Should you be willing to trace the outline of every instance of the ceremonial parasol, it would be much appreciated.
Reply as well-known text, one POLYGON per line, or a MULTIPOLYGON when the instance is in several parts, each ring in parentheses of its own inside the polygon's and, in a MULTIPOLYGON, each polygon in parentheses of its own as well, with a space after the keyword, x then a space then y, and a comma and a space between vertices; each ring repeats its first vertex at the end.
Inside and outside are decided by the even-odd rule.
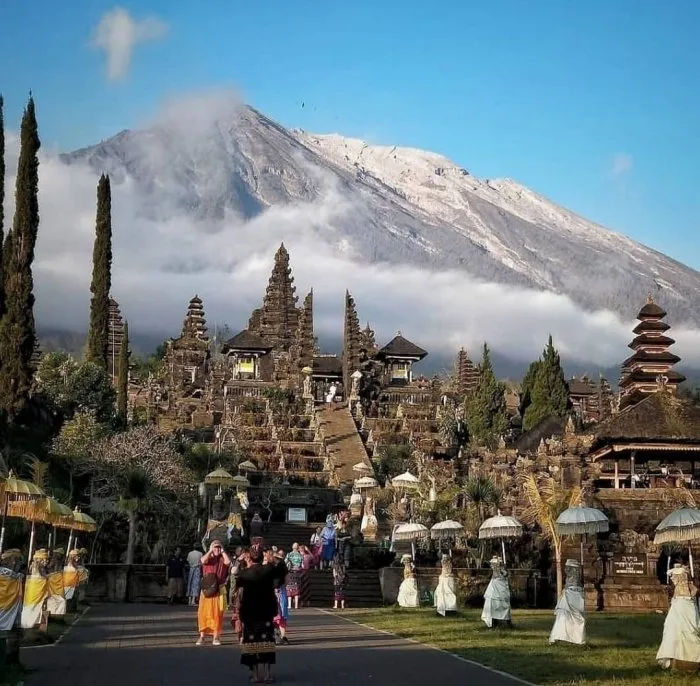
POLYGON ((373 473, 373 469, 370 466, 363 462, 360 462, 352 466, 352 471, 355 472, 368 475, 373 473))
POLYGON ((463 530, 463 525, 456 521, 452 520, 446 520, 437 523, 431 527, 430 534, 432 539, 437 539, 445 537, 452 537, 463 530))
POLYGON ((22 480, 15 477, 11 470, 8 477, 0 482, 0 496, 2 503, 2 518, 0 530, 0 554, 3 550, 6 526, 5 521, 10 503, 29 503, 44 496, 44 492, 40 487, 29 481, 22 480))
POLYGON ((231 485, 237 488, 247 488, 250 484, 249 480, 245 477, 241 475, 237 475, 231 478, 231 485))
POLYGON ((204 481, 206 484, 213 485, 217 485, 219 494, 221 494, 222 486, 232 486, 234 477, 230 473, 221 467, 219 467, 205 476, 204 481))
MULTIPOLYGON (((609 531, 609 521, 605 514, 599 510, 592 508, 580 505, 568 508, 561 513, 555 522, 556 530, 559 535, 582 536, 589 534, 605 533, 609 531)), ((581 563, 583 567, 583 537, 581 543, 581 563)))
POLYGON ((499 509, 496 516, 486 519, 479 528, 478 535, 479 539, 492 539, 497 538, 501 540, 502 556, 504 565, 506 561, 504 538, 517 538, 523 534, 523 526, 521 522, 512 516, 501 515, 499 509))
MULTIPOLYGON (((662 520, 660 524, 656 527, 654 541, 655 545, 672 542, 685 543, 689 543, 694 540, 700 539, 700 510, 693 508, 679 508, 662 520)), ((689 546, 689 560, 691 576, 694 576, 694 569, 692 551, 689 546)))
POLYGON ((251 472, 258 471, 257 465, 251 461, 248 460, 241 462, 238 466, 239 471, 247 472, 251 472))
POLYGON ((96 530, 97 524, 95 520, 85 513, 81 512, 80 508, 76 506, 72 513, 72 521, 70 525, 69 542, 68 541, 67 553, 72 549, 73 537, 74 531, 85 532, 92 532, 96 530))
POLYGON ((417 488, 419 484, 419 479, 408 471, 398 476, 393 478, 391 482, 394 487, 401 488, 417 488))
POLYGON ((372 477, 365 476, 355 480, 354 487, 359 490, 376 488, 378 486, 378 482, 372 477))
POLYGON ((73 512, 69 507, 60 503, 53 498, 46 496, 32 501, 12 501, 8 503, 7 515, 11 517, 19 517, 31 522, 31 526, 28 559, 31 560, 34 549, 35 533, 35 526, 37 522, 53 525, 55 538, 55 530, 57 526, 65 525, 69 527, 73 519, 73 512))
POLYGON ((411 541, 412 557, 415 558, 415 541, 427 538, 430 534, 429 530, 424 525, 417 523, 405 523, 397 526, 394 531, 392 537, 394 541, 411 541))

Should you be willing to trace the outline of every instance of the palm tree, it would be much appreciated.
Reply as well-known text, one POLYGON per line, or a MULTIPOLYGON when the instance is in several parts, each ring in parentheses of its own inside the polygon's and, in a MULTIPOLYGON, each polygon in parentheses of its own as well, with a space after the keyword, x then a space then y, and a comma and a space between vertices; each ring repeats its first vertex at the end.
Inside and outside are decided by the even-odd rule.
POLYGON ((137 527, 139 514, 148 498, 151 484, 147 474, 143 470, 135 469, 125 473, 121 486, 118 506, 120 511, 126 514, 129 525, 126 559, 126 565, 134 564, 137 527))
MULTIPOLYGON (((496 510, 499 506, 502 496, 502 492, 491 477, 482 475, 468 478, 464 486, 463 493, 466 501, 473 513, 471 530, 476 532, 489 515, 491 510, 496 510)), ((482 567, 485 551, 484 541, 480 541, 478 547, 478 566, 482 567)))
POLYGON ((582 498, 582 491, 580 487, 566 489, 556 480, 548 476, 538 480, 531 473, 523 479, 522 489, 528 501, 528 507, 523 511, 521 516, 524 523, 539 526, 543 536, 552 546, 554 550, 556 569, 557 596, 561 595, 563 588, 563 580, 561 560, 562 554, 562 536, 556 531, 556 521, 558 517, 565 509, 581 504, 582 498))

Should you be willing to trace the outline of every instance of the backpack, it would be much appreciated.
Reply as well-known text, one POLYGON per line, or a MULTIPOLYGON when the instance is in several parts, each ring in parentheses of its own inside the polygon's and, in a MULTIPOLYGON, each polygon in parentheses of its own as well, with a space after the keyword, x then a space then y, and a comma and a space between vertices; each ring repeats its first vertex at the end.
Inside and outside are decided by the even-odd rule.
POLYGON ((203 576, 201 583, 201 590, 205 598, 211 598, 216 597, 219 593, 219 582, 215 573, 208 573, 203 576))

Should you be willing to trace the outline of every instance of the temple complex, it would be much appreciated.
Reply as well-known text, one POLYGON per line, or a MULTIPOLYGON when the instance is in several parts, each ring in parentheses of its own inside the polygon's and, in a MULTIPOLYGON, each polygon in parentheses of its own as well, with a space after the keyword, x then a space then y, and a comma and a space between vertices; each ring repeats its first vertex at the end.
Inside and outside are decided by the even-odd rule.
POLYGON ((601 375, 597 384, 585 374, 579 378, 574 377, 567 382, 570 399, 574 413, 580 417, 584 424, 602 421, 611 414, 615 401, 615 395, 608 381, 601 375))
POLYGON ((459 397, 464 397, 471 393, 475 389, 479 379, 479 373, 477 368, 469 357, 467 351, 462 347, 458 353, 456 364, 457 390, 459 397))

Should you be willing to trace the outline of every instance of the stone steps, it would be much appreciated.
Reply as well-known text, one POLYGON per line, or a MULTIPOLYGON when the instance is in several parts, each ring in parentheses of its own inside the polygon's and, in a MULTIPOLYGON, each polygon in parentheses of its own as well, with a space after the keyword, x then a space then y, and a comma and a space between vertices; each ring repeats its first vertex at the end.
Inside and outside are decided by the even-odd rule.
POLYGON ((364 445, 350 411, 346 404, 337 404, 330 408, 324 408, 317 413, 326 438, 326 447, 334 462, 337 474, 341 483, 353 483, 358 474, 352 471, 352 467, 361 461, 372 467, 364 445))
MULTIPOLYGON (((348 569, 347 574, 347 581, 345 587, 346 603, 348 607, 377 607, 382 606, 383 602, 378 570, 358 570, 348 569)), ((310 570, 309 575, 309 602, 312 607, 332 607, 334 598, 333 573, 329 570, 310 570)))
POLYGON ((323 527, 322 523, 315 524, 311 523, 307 524, 299 523, 268 523, 264 537, 266 545, 275 546, 281 549, 286 553, 290 552, 292 548, 292 544, 296 542, 305 545, 309 545, 311 537, 318 526, 323 527))

